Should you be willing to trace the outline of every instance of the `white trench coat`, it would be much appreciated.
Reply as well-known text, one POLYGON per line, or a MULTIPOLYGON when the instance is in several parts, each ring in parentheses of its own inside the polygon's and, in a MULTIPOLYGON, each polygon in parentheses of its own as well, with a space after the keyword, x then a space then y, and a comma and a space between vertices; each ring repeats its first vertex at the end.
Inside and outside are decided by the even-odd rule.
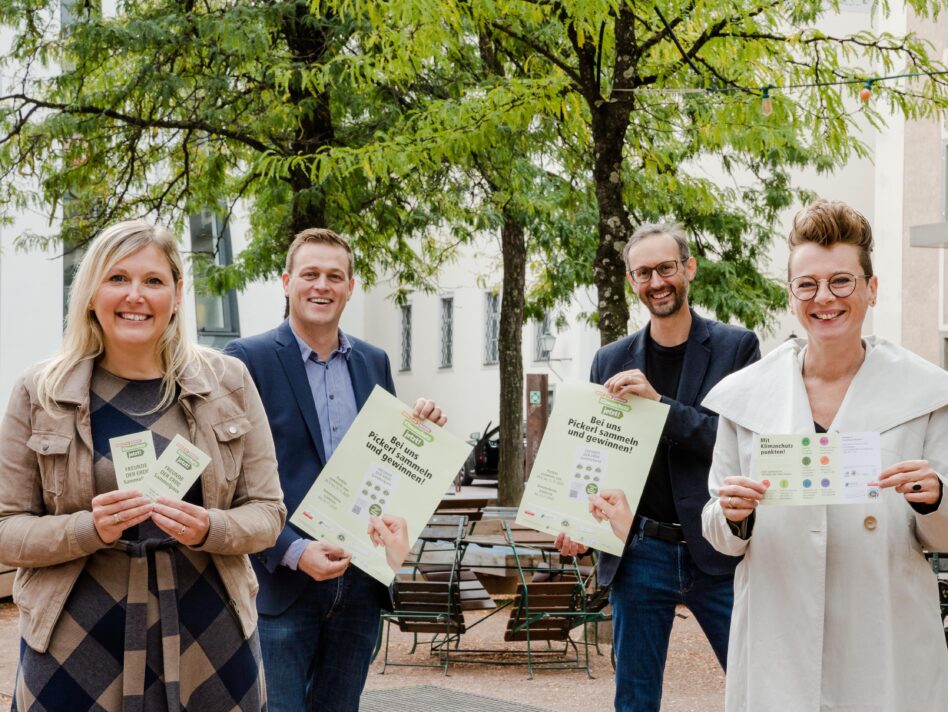
MULTIPOLYGON (((726 523, 718 498, 720 486, 728 475, 750 476, 754 433, 813 433, 815 428, 802 377, 804 339, 786 343, 760 361, 722 380, 702 403, 721 415, 709 479, 711 498, 703 512, 703 535, 722 553, 745 556, 735 573, 735 598, 727 659, 726 710, 733 712, 948 712, 948 654, 941 622, 936 579, 921 550, 948 551, 948 489, 937 511, 921 516, 895 490, 884 489, 878 502, 868 504, 759 507, 749 540, 740 539, 726 523)), ((906 459, 927 459, 943 479, 948 470, 948 373, 884 339, 865 338, 866 356, 828 430, 848 432, 880 431, 883 468, 906 459)))

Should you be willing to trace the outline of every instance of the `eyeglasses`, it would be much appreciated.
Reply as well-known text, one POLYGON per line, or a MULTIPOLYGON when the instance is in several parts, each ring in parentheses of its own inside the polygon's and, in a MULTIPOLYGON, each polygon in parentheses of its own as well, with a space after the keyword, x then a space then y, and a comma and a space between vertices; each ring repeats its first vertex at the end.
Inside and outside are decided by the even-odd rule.
POLYGON ((665 278, 670 277, 677 273, 679 264, 684 262, 677 260, 670 260, 660 263, 654 267, 641 266, 634 269, 630 269, 630 274, 636 283, 646 283, 651 280, 653 272, 657 272, 660 277, 665 278))
POLYGON ((851 295, 854 291, 859 278, 869 279, 869 275, 856 275, 846 272, 839 272, 826 279, 818 279, 806 275, 798 277, 789 282, 790 291, 799 301, 808 301, 814 299, 818 293, 820 283, 826 282, 828 289, 835 297, 842 298, 851 295))

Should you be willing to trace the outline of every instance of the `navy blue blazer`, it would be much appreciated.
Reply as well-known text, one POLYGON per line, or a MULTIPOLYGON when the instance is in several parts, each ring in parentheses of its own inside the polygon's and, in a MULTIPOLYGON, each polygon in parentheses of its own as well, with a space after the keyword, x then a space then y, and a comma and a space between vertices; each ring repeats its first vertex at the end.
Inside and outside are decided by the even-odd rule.
MULTIPOLYGON (((287 320, 275 329, 262 334, 230 342, 223 351, 245 363, 261 396, 275 444, 279 475, 287 511, 292 514, 319 475, 327 460, 314 401, 299 346, 287 320)), ((280 615, 296 600, 310 578, 304 572, 291 570, 280 563, 289 545, 300 537, 311 538, 288 522, 273 546, 250 558, 260 584, 257 600, 258 611, 267 615, 280 615)), ((350 336, 352 346, 348 366, 357 405, 360 410, 376 384, 395 394, 388 356, 383 350, 350 336)), ((383 604, 388 600, 387 589, 379 583, 380 596, 383 604)))
MULTIPOLYGON (((759 342, 755 334, 743 328, 705 319, 692 311, 692 324, 689 334, 677 393, 674 399, 662 395, 661 401, 671 407, 661 438, 668 444, 669 470, 675 505, 692 559, 701 570, 710 575, 732 574, 740 558, 723 555, 712 548, 702 535, 701 512, 709 498, 708 477, 716 436, 718 416, 700 405, 707 393, 723 378, 760 358, 759 342)), ((599 349, 593 360, 590 381, 601 384, 617 373, 632 369, 645 371, 649 324, 644 329, 599 349)), ((604 553, 599 561, 599 583, 604 586, 611 583, 621 559, 604 553)))

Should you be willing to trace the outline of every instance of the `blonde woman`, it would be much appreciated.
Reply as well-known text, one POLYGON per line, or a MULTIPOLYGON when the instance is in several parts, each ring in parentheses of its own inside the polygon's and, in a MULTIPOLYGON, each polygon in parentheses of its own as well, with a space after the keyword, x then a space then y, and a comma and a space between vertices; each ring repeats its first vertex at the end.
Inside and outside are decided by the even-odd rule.
POLYGON ((191 344, 180 312, 183 266, 175 239, 166 229, 131 220, 106 229, 91 244, 75 276, 62 351, 50 361, 33 367, 16 384, 0 430, 0 560, 18 567, 13 596, 20 610, 21 652, 13 710, 264 710, 266 703, 256 626, 256 582, 246 555, 272 545, 285 519, 270 431, 257 392, 241 362, 191 344), (139 491, 117 491, 108 439, 150 429, 159 455, 177 433, 211 456, 211 463, 182 501, 144 498, 139 491))

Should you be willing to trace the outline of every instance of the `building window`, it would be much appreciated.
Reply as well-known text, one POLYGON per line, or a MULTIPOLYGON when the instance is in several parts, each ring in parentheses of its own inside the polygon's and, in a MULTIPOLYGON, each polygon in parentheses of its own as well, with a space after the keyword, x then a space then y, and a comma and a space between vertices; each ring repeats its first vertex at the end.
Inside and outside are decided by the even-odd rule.
POLYGON ((402 317, 401 330, 401 362, 400 371, 411 371, 411 359, 412 353, 411 348, 412 326, 412 320, 411 305, 403 305, 401 308, 402 317))
MULTIPOLYGON (((230 341, 240 336, 236 290, 230 290, 225 295, 204 294, 195 290, 195 316, 199 343, 221 349, 230 341)), ((229 228, 223 225, 219 216, 214 211, 206 210, 189 217, 192 256, 199 257, 194 264, 196 285, 199 286, 201 280, 210 265, 224 266, 232 263, 233 253, 229 228)))
POLYGON ((549 361, 551 356, 553 338, 548 338, 552 336, 552 321, 549 313, 545 313, 542 320, 535 323, 535 361, 549 361))
POLYGON ((440 368, 450 368, 453 364, 453 298, 441 298, 441 347, 440 368))
POLYGON ((484 362, 486 366, 499 363, 499 335, 501 300, 499 294, 487 293, 486 299, 485 342, 485 353, 484 362))

